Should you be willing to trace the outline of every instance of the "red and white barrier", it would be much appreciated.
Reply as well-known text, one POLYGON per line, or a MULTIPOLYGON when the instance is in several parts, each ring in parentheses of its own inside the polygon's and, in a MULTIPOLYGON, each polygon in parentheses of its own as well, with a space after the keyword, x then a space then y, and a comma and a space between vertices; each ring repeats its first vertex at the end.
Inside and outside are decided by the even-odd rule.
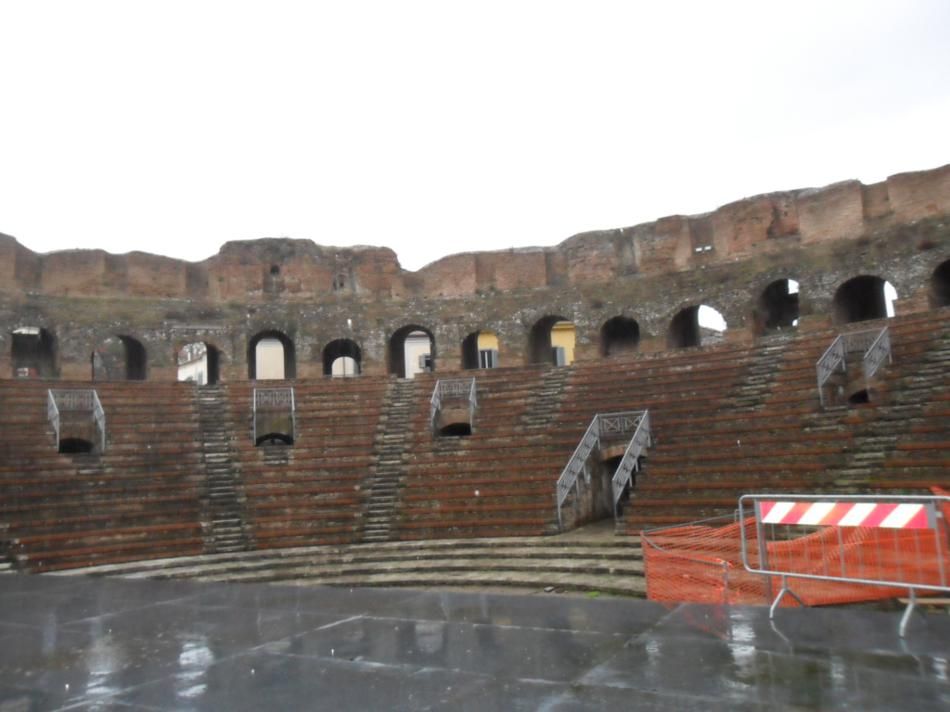
POLYGON ((859 502, 759 500, 758 504, 762 524, 769 524, 853 527, 868 527, 898 529, 932 529, 934 525, 929 509, 922 503, 891 503, 859 502))

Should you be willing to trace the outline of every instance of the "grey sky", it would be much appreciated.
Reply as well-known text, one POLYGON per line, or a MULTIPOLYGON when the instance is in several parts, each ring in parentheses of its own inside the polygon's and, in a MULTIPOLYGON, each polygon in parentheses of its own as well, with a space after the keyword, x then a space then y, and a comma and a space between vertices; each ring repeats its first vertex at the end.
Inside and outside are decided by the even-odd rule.
POLYGON ((336 3, 240 2, 4 2, 0 5, 0 229, 38 251, 94 246, 116 252, 139 250, 203 260, 227 240, 286 235, 332 245, 377 244, 395 248, 404 267, 414 269, 451 252, 556 243, 579 231, 636 224, 669 214, 703 212, 746 195, 857 178, 869 182, 950 162, 950 13, 949 2, 602 2, 358 2, 336 3))

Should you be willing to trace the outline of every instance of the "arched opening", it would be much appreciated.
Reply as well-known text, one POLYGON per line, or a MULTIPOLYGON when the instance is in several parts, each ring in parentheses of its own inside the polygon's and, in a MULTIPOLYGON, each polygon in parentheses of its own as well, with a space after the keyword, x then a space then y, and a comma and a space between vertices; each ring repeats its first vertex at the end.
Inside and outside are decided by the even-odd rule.
POLYGON ((181 382, 192 382, 199 386, 213 385, 219 382, 220 356, 219 350, 214 346, 205 342, 194 342, 183 345, 177 354, 177 379, 181 382))
POLYGON ((11 357, 13 374, 13 378, 50 378, 55 377, 55 344, 54 339, 48 331, 40 327, 32 326, 23 326, 12 331, 11 357))
POLYGON ((471 333, 462 341, 462 369, 497 368, 499 364, 499 343, 497 335, 493 332, 484 330, 471 333))
POLYGON ((635 351, 638 347, 640 339, 640 329, 636 320, 628 317, 616 316, 606 321, 601 328, 601 356, 608 356, 620 353, 635 351))
POLYGON ((897 293, 893 285, 878 276, 862 275, 848 280, 839 287, 835 293, 833 303, 834 321, 839 324, 886 318, 894 315, 893 301, 897 299, 897 293))
POLYGON ((472 433, 471 423, 467 422, 459 422, 457 423, 452 423, 442 426, 439 430, 439 435, 447 437, 459 437, 470 436, 472 433))
POLYGON ((417 325, 407 325, 394 332, 390 339, 389 346, 389 367, 391 373, 403 378, 413 378, 415 374, 434 370, 436 354, 435 341, 430 331, 424 327, 417 325))
POLYGON ((799 309, 799 283, 791 279, 783 278, 770 283, 763 291, 759 299, 758 309, 760 322, 764 331, 775 331, 797 327, 800 314, 799 309))
POLYGON ((338 339, 327 344, 323 351, 323 372, 325 376, 340 377, 351 377, 358 376, 361 371, 361 351, 357 343, 349 339, 338 339))
POLYGON ((275 380, 292 379, 296 377, 295 362, 295 349, 293 341, 284 333, 274 330, 257 333, 249 342, 248 349, 248 377, 252 380, 275 380))
POLYGON ((270 432, 266 434, 258 436, 255 443, 256 446, 292 446, 294 441, 292 436, 288 434, 279 432, 270 432))
POLYGON ((871 394, 869 390, 865 388, 866 389, 860 389, 851 394, 848 399, 849 405, 857 405, 871 403, 871 394))
POLYGON ((93 352, 91 357, 92 381, 145 380, 147 369, 147 355, 144 347, 137 339, 124 335, 118 335, 109 337, 99 344, 93 352))
POLYGON ((532 363, 546 363, 560 366, 573 364, 576 338, 575 324, 560 316, 545 316, 537 321, 532 327, 529 337, 529 356, 532 363))
POLYGON ((932 286, 933 302, 935 307, 939 307, 950 306, 950 258, 939 265, 934 271, 932 277, 932 286))
POLYGON ((725 319, 719 311, 707 305, 685 307, 676 314, 671 321, 668 333, 668 347, 673 348, 685 348, 713 344, 723 340, 727 325, 725 319))
POLYGON ((64 454, 85 454, 92 453, 94 449, 94 444, 87 439, 75 437, 65 437, 60 439, 58 452, 64 454))

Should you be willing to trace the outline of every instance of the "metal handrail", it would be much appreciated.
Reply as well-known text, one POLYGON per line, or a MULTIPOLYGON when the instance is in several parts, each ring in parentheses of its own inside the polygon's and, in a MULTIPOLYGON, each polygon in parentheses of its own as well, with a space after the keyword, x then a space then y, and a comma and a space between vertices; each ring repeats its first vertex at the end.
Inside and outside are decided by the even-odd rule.
POLYGON ((100 439, 100 452, 104 452, 106 448, 106 418, 104 410, 96 390, 92 390, 92 408, 93 418, 99 431, 100 439))
POLYGON ((888 328, 884 327, 877 336, 868 348, 863 357, 863 366, 865 374, 866 384, 872 378, 883 365, 885 360, 889 364, 893 363, 891 347, 890 333, 888 328))
POLYGON ((862 352, 862 365, 867 385, 885 362, 893 363, 889 328, 885 326, 884 328, 839 334, 816 363, 817 381, 820 403, 824 407, 824 386, 836 371, 847 372, 847 353, 862 352))
POLYGON ((99 436, 100 452, 104 452, 106 448, 106 416, 96 389, 48 389, 47 400, 47 418, 54 430, 56 446, 58 451, 61 438, 62 412, 79 412, 88 411, 91 415, 99 436))
POLYGON ((57 450, 59 449, 60 437, 60 413, 52 389, 48 389, 47 406, 47 418, 53 429, 55 436, 55 445, 57 450))
POLYGON ((846 358, 845 343, 841 335, 838 335, 817 362, 816 367, 820 404, 824 407, 824 385, 840 367, 844 370, 846 358))
POLYGON ((556 485, 556 498, 558 525, 559 529, 563 528, 561 508, 568 495, 575 485, 579 474, 585 468, 587 459, 592 451, 599 443, 599 418, 595 415, 558 479, 556 485))
POLYGON ((252 430, 253 442, 257 444, 257 420, 258 410, 276 412, 289 410, 291 422, 291 437, 296 441, 296 408, 294 387, 286 388, 254 388, 252 399, 252 430))
POLYGON ((474 425, 474 418, 477 407, 477 387, 475 377, 468 379, 437 379, 430 400, 430 427, 435 431, 437 419, 442 408, 443 401, 450 398, 460 399, 465 398, 469 405, 469 416, 470 424, 474 425))
POLYGON ((600 441, 610 435, 622 435, 633 430, 633 434, 615 473, 612 477, 613 489, 613 505, 616 518, 618 500, 626 484, 632 481, 631 473, 638 468, 638 459, 646 448, 651 445, 649 411, 627 411, 595 415, 567 463, 559 476, 556 486, 556 505, 559 530, 563 526, 561 509, 570 492, 576 487, 578 476, 587 468, 587 461, 592 451, 600 446, 600 441))
POLYGON ((641 414, 634 433, 612 478, 614 518, 619 520, 619 501, 624 489, 628 484, 632 485, 632 473, 639 470, 639 458, 652 443, 651 437, 649 411, 645 410, 641 414))

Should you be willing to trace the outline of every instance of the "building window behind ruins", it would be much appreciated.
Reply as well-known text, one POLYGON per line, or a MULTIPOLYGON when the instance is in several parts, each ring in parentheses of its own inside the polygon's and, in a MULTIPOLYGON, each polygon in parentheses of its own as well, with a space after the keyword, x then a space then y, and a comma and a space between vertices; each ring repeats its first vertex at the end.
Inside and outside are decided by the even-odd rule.
POLYGON ((435 367, 435 339, 429 330, 421 326, 415 325, 407 325, 394 332, 389 342, 389 372, 403 378, 412 378, 418 373, 433 371, 435 367))
POLYGON ((538 320, 532 328, 529 337, 529 354, 532 363, 546 363, 558 366, 573 364, 576 339, 576 332, 574 324, 562 316, 545 316, 538 320))
POLYGON ((345 289, 347 282, 345 274, 341 273, 337 273, 333 280, 332 287, 333 291, 341 291, 345 289))
POLYGON ((799 283, 791 279, 779 279, 769 284, 760 296, 758 305, 759 319, 762 329, 767 332, 789 329, 797 327, 800 314, 799 301, 799 283))
POLYGON ((13 378, 50 378, 55 377, 55 355, 54 340, 51 334, 43 328, 35 326, 24 326, 13 330, 12 335, 11 354, 13 378))
POLYGON ((464 369, 480 369, 497 368, 499 364, 499 341, 497 335, 493 332, 484 330, 471 333, 462 342, 462 364, 464 369))
POLYGON ((204 342, 195 342, 186 344, 177 353, 178 381, 194 383, 199 386, 216 384, 219 380, 219 352, 215 347, 204 342))
POLYGON ((322 356, 324 375, 336 378, 345 377, 354 377, 359 375, 361 371, 361 350, 357 343, 349 339, 336 339, 325 346, 322 356))
POLYGON ((296 377, 295 351, 293 341, 285 334, 279 331, 265 331, 257 333, 248 343, 248 377, 252 380, 274 380, 291 379, 296 377))
POLYGON ((868 275, 861 275, 848 280, 839 287, 835 293, 833 302, 834 320, 839 324, 886 318, 894 315, 894 303, 898 295, 893 285, 878 276, 868 275))

